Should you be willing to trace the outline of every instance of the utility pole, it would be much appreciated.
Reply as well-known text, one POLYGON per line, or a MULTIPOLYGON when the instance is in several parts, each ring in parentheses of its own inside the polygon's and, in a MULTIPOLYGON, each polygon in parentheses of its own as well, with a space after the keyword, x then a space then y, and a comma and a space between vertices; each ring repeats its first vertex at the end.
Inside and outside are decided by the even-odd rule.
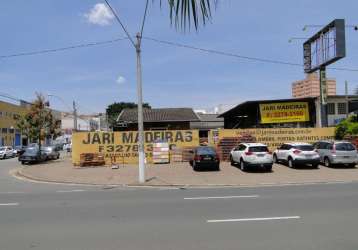
POLYGON ((74 124, 73 124, 74 126, 73 131, 76 132, 77 130, 77 113, 76 104, 74 100, 73 103, 73 117, 74 121, 73 119, 74 124))
POLYGON ((137 110, 138 116, 138 140, 139 146, 138 144, 139 162, 139 182, 144 184, 145 180, 145 162, 144 141, 144 134, 143 113, 143 103, 142 92, 142 79, 141 58, 141 34, 137 33, 136 37, 137 41, 135 45, 136 50, 137 66, 137 88, 138 106, 137 110))
POLYGON ((321 127, 326 127, 328 126, 327 111, 327 90, 326 73, 326 69, 327 68, 323 67, 321 68, 320 69, 320 109, 321 127))
POLYGON ((345 93, 346 109, 346 119, 348 119, 349 115, 349 104, 348 89, 348 81, 345 81, 345 93))
POLYGON ((139 179, 139 183, 145 183, 145 162, 144 141, 144 134, 143 115, 143 111, 142 84, 142 80, 141 57, 141 41, 145 22, 147 11, 149 1, 147 0, 146 3, 145 9, 140 32, 136 34, 136 42, 134 41, 119 17, 111 6, 108 0, 104 0, 115 17, 125 33, 126 33, 127 37, 136 50, 137 66, 137 93, 138 103, 137 107, 138 117, 138 153, 139 159, 138 157, 139 179))

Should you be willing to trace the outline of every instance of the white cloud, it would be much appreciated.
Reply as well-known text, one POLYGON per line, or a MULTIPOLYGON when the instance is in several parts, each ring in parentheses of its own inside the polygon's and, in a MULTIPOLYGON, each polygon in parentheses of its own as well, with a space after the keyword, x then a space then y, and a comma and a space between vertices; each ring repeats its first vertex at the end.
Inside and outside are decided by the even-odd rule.
POLYGON ((90 23, 103 26, 110 25, 112 20, 114 19, 114 16, 110 9, 103 3, 98 3, 93 6, 93 7, 89 12, 84 15, 89 23, 90 23))
POLYGON ((121 85, 122 84, 126 83, 126 79, 122 76, 119 76, 116 81, 117 83, 121 85))

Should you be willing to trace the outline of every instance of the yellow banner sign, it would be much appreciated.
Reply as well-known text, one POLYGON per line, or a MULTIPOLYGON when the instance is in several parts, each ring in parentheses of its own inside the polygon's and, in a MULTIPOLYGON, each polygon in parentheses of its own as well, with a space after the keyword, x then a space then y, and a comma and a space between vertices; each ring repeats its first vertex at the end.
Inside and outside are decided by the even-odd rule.
MULTIPOLYGON (((330 140, 334 139, 334 132, 335 128, 278 128, 280 129, 275 128, 271 129, 226 129, 218 130, 218 134, 217 138, 212 138, 216 145, 225 140, 233 141, 232 138, 236 138, 239 140, 233 140, 236 142, 259 142, 265 144, 272 150, 276 149, 279 146, 284 143, 291 142, 303 142, 312 143, 316 142, 320 140, 330 140)), ((231 146, 237 146, 236 144, 231 146)))
POLYGON ((309 108, 307 102, 289 102, 285 103, 278 103, 260 104, 261 123, 265 124, 270 123, 277 123, 298 122, 302 122, 309 121, 309 108))
MULTIPOLYGON (((80 164, 80 155, 83 153, 100 153, 104 155, 106 164, 136 163, 138 160, 138 135, 137 131, 128 131, 126 132, 80 132, 73 134, 72 141, 72 158, 73 164, 78 165, 80 164)), ((144 137, 145 139, 145 147, 146 159, 148 163, 152 162, 152 153, 153 149, 152 144, 157 141, 164 141, 168 142, 170 148, 192 147, 199 145, 199 135, 197 130, 167 130, 165 131, 145 131, 144 137)))

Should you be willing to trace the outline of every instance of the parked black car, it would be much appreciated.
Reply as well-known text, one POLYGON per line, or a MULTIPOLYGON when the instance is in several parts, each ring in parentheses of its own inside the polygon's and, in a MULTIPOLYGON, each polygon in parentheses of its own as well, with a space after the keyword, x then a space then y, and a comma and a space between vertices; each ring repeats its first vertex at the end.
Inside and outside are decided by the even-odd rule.
POLYGON ((198 147, 190 152, 194 155, 190 163, 194 170, 195 171, 201 170, 204 169, 210 169, 218 171, 220 170, 220 160, 218 155, 213 147, 206 146, 202 146, 198 147))
POLYGON ((22 155, 20 155, 18 159, 22 164, 29 163, 33 163, 45 161, 47 157, 46 153, 42 150, 39 154, 39 148, 37 147, 27 147, 25 151, 22 155))

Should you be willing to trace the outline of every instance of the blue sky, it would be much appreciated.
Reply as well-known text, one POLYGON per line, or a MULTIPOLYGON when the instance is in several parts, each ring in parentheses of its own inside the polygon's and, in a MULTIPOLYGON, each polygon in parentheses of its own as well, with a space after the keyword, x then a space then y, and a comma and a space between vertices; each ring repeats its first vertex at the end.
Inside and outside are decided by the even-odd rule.
MULTIPOLYGON (((335 1, 331 0, 299 0, 294 1, 280 0, 265 1, 259 0, 241 1, 231 0, 222 0, 213 14, 212 22, 198 31, 180 32, 171 27, 166 4, 160 9, 159 0, 150 3, 144 35, 159 39, 177 42, 204 48, 220 50, 247 56, 302 63, 302 41, 288 42, 289 37, 307 37, 314 33, 314 28, 304 32, 302 29, 305 24, 325 24, 336 18, 345 18, 347 24, 358 24, 357 10, 358 2, 354 0, 335 1)), ((245 100, 287 98, 291 96, 291 81, 304 78, 303 68, 297 67, 263 63, 211 54, 159 44, 146 40, 143 43, 143 71, 144 101, 148 102, 154 107, 180 107, 211 108, 220 104, 229 105, 237 104, 245 100)), ((69 106, 74 99, 79 103, 80 113, 102 112, 107 105, 115 101, 136 101, 136 69, 135 52, 128 40, 124 40, 111 44, 39 55, 0 59, 0 81, 1 91, 26 100, 33 100, 35 92, 55 94, 63 98, 69 106)), ((41 0, 33 1, 13 0, 1 2, 0 27, 1 32, 0 47, 0 55, 69 46, 83 43, 108 40, 125 36, 120 27, 111 17, 90 15, 90 11, 102 1, 88 0, 75 1, 71 0, 41 0)), ((112 5, 133 35, 138 31, 145 4, 145 0, 111 0, 112 5)), ((358 69, 358 32, 347 28, 347 57, 333 66, 358 69)), ((358 72, 351 72, 328 70, 328 76, 336 78, 338 93, 343 93, 345 79, 352 83, 351 89, 358 85, 358 72)), ((52 98, 51 103, 54 108, 67 110, 59 100, 52 98)))

